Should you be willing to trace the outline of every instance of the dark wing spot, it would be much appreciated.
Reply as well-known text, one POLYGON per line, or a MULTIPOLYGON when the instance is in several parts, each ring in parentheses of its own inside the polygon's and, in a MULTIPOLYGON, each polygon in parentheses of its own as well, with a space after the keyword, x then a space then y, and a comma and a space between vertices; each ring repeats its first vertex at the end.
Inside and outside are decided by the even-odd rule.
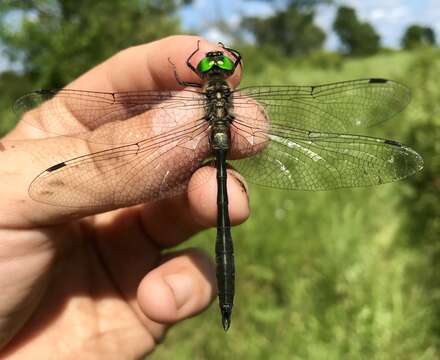
POLYGON ((390 145, 391 145, 399 147, 403 147, 402 146, 399 142, 392 140, 387 139, 383 141, 385 142, 383 143, 390 145))
POLYGON ((369 78, 369 83, 387 83, 388 81, 388 80, 380 78, 371 78, 370 80, 369 78))
POLYGON ((65 162, 61 162, 61 163, 56 164, 48 168, 46 171, 51 172, 52 172, 61 168, 67 165, 66 164, 65 162))
POLYGON ((5 150, 6 150, 5 146, 0 142, 0 152, 1 152, 5 150))

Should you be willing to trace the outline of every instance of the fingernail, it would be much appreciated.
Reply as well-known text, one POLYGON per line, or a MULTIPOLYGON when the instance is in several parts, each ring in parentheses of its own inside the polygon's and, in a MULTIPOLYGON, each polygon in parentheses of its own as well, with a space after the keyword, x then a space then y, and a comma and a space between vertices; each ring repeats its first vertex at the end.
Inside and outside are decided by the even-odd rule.
POLYGON ((239 179, 237 179, 245 193, 248 194, 248 190, 246 185, 239 179))
POLYGON ((230 167, 229 169, 228 167, 228 173, 230 173, 232 175, 233 179, 237 180, 238 184, 239 184, 243 191, 247 196, 249 199, 249 189, 244 179, 241 174, 234 169, 235 168, 230 167))
POLYGON ((248 198, 249 199, 248 187, 247 186, 242 180, 241 178, 240 180, 240 177, 235 176, 235 180, 237 180, 242 189, 248 198))
POLYGON ((193 281, 189 276, 181 274, 172 274, 165 277, 164 279, 171 289, 173 293, 177 309, 179 309, 186 303, 187 303, 191 296, 193 291, 193 281))

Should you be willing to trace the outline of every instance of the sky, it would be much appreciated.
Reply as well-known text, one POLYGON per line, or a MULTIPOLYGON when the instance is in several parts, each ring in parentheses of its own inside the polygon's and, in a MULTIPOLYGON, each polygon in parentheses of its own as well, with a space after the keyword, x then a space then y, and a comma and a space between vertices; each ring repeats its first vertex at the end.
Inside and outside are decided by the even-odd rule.
MULTIPOLYGON (((399 47, 402 34, 408 25, 415 23, 426 26, 431 26, 437 34, 437 39, 440 40, 440 0, 336 0, 335 4, 351 6, 356 9, 357 14, 361 21, 369 21, 381 36, 383 46, 395 48, 399 47)), ((210 25, 217 19, 221 18, 233 27, 238 26, 241 16, 267 16, 273 13, 273 8, 263 1, 243 0, 228 1, 194 0, 193 5, 187 7, 180 12, 184 29, 194 29, 209 39, 215 41, 228 41, 227 37, 210 25)), ((325 47, 332 50, 336 50, 339 44, 336 36, 331 29, 337 6, 319 6, 316 13, 315 22, 326 32, 327 36, 325 47)))
MULTIPOLYGON (((361 20, 370 22, 381 36, 383 46, 395 48, 399 47, 400 39, 407 26, 415 23, 433 28, 437 35, 438 42, 440 43, 440 0, 335 0, 336 5, 347 5, 355 8, 358 16, 361 20)), ((186 6, 179 12, 184 30, 193 30, 215 42, 222 41, 226 43, 230 42, 227 37, 211 25, 220 19, 226 22, 232 27, 238 28, 242 16, 259 16, 263 17, 271 15, 275 9, 263 0, 238 0, 232 1, 194 0, 191 6, 186 6)), ((315 22, 327 33, 325 48, 332 50, 338 49, 339 43, 337 37, 331 29, 337 6, 319 6, 316 13, 315 22)), ((0 54, 0 71, 10 66, 0 54)))

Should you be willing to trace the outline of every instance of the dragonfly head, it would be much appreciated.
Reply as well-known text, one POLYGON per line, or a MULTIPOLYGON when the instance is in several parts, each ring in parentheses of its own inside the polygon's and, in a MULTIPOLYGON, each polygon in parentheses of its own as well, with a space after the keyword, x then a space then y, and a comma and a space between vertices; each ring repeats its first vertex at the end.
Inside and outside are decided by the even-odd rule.
POLYGON ((206 77, 209 75, 216 74, 221 75, 225 78, 229 77, 235 70, 236 66, 233 60, 220 51, 210 51, 212 52, 207 52, 205 57, 197 64, 197 69, 201 77, 206 77))

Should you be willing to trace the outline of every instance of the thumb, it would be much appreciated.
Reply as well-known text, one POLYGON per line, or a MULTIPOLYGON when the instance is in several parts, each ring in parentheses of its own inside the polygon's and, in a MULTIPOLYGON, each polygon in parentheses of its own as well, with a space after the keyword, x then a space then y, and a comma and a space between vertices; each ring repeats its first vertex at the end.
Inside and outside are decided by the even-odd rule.
POLYGON ((138 300, 140 308, 148 318, 156 322, 170 324, 197 314, 207 307, 213 300, 215 296, 215 279, 214 266, 207 255, 198 250, 192 249, 171 255, 167 254, 167 260, 158 267, 149 273, 142 281, 138 289, 138 300))

